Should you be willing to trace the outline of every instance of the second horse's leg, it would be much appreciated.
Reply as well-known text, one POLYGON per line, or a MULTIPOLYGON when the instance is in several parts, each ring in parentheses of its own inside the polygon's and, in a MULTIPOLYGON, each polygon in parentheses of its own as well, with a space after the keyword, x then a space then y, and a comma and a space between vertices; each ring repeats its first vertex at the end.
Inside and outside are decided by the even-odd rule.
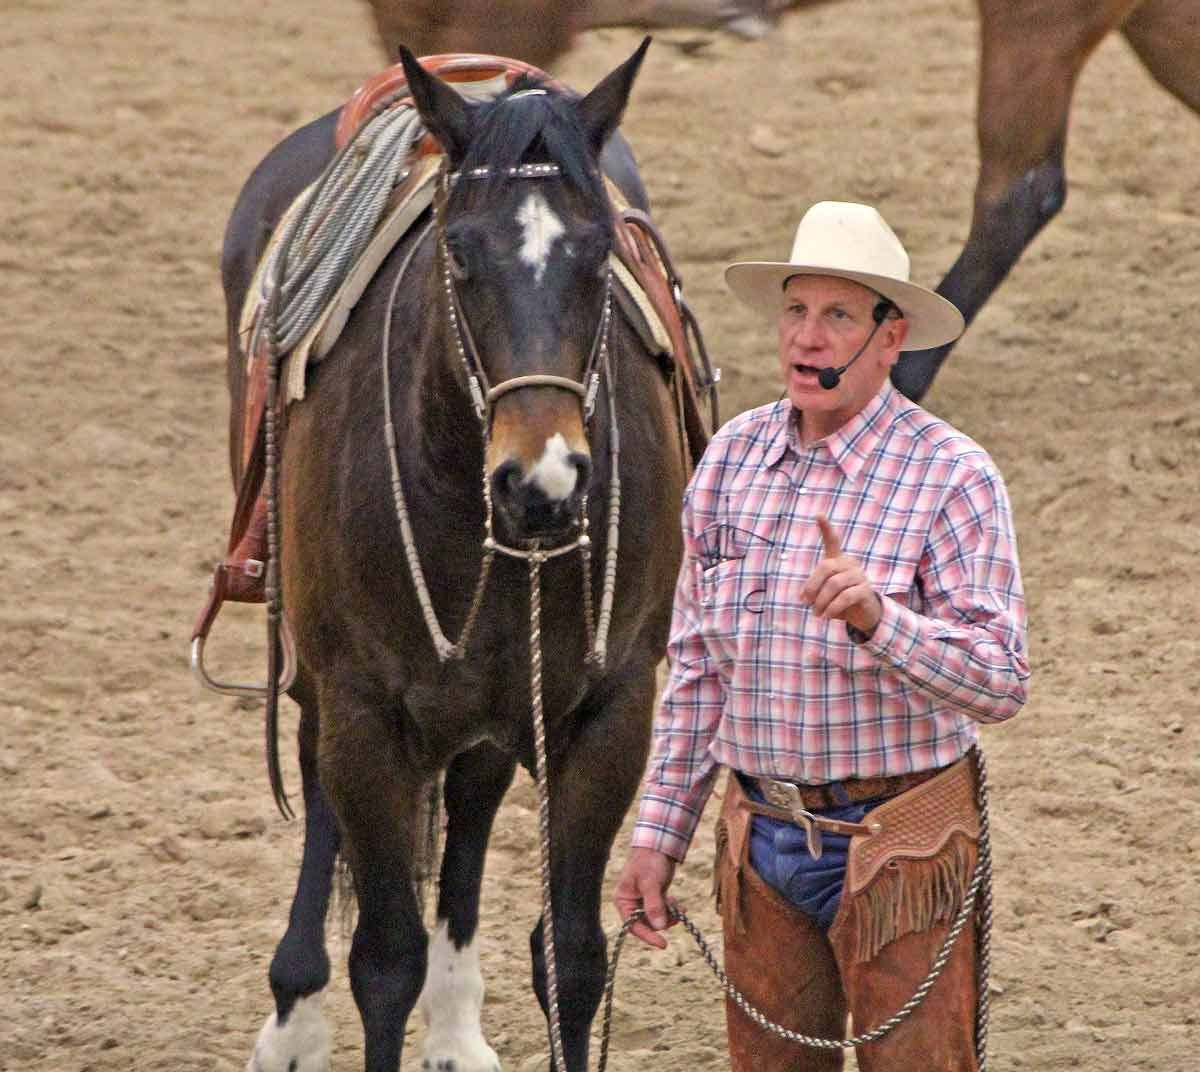
MULTIPOLYGON (((643 774, 648 747, 650 716, 655 686, 653 665, 623 676, 621 682, 606 695, 590 700, 577 717, 581 727, 564 752, 549 763, 551 876, 559 1015, 565 1063, 569 1072, 585 1072, 588 1061, 589 1030, 603 992, 607 964, 606 941, 600 918, 601 886, 611 847, 643 774)), ((535 991, 548 1016, 547 983, 541 919, 530 935, 535 991)))
MULTIPOLYGON (((936 290, 957 306, 969 325, 1041 228, 1061 210, 1067 191, 1064 158, 1069 109, 1076 79, 1092 50, 1120 21, 1135 0, 979 0, 982 43, 977 113, 980 165, 970 233, 962 253, 936 290)), ((955 344, 951 343, 937 348, 906 352, 892 370, 892 381, 908 398, 920 401, 955 344)))
POLYGON ((484 987, 475 940, 479 915, 480 892, 486 848, 496 811, 514 776, 515 760, 485 742, 455 758, 447 770, 444 788, 447 830, 441 869, 436 928, 430 942, 426 979, 419 1003, 428 1027, 422 1068, 434 1072, 500 1072, 499 1060, 482 1035, 480 1019, 484 987))
POLYGON ((397 729, 403 718, 394 706, 359 694, 352 688, 325 687, 321 691, 320 779, 341 824, 344 852, 352 872, 359 914, 348 959, 351 989, 363 1023, 366 1072, 398 1072, 407 1019, 417 999, 425 976, 427 942, 413 885, 413 817, 426 777, 412 768, 397 729))
POLYGON ((318 730, 316 703, 310 697, 296 696, 301 704, 299 748, 305 807, 305 832, 302 862, 287 929, 274 954, 268 974, 276 1008, 262 1028, 247 1066, 248 1072, 328 1072, 330 1059, 329 1028, 320 1007, 320 996, 329 979, 330 967, 325 945, 325 923, 340 840, 336 820, 321 791, 317 774, 316 746, 318 730))

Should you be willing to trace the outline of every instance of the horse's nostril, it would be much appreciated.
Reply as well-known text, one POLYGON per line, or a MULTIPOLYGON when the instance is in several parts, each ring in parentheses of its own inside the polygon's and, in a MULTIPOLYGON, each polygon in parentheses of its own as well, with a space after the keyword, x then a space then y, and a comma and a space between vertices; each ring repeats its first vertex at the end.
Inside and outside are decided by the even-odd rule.
POLYGON ((575 494, 582 494, 587 490, 591 475, 591 462, 588 455, 578 452, 572 452, 567 459, 576 470, 575 494))
POLYGON ((510 459, 498 466, 493 473, 492 480, 494 494, 511 499, 516 497, 519 491, 522 475, 519 463, 510 459))

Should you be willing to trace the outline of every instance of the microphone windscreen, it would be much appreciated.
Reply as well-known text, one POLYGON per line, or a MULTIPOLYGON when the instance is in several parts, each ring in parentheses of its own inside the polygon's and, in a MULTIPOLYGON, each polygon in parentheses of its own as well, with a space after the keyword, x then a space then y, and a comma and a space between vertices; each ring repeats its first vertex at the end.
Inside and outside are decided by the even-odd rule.
POLYGON ((841 372, 836 368, 831 367, 821 368, 818 374, 818 380, 820 387, 826 390, 833 390, 838 386, 841 376, 841 372))

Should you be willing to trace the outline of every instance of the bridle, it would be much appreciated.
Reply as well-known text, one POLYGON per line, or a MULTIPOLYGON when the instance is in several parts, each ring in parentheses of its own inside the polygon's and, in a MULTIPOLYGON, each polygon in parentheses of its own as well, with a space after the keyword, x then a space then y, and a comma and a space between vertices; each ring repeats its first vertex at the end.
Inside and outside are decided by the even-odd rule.
MULTIPOLYGON (((442 278, 451 330, 460 360, 465 368, 474 408, 486 438, 490 430, 491 405, 502 396, 516 390, 533 386, 550 386, 568 390, 581 398, 585 425, 590 423, 598 390, 601 372, 607 357, 611 308, 612 268, 605 268, 603 308, 581 381, 549 374, 535 374, 513 377, 491 387, 465 314, 451 268, 446 236, 445 210, 450 186, 464 180, 486 179, 493 176, 495 170, 486 166, 450 173, 444 163, 434 201, 434 216, 442 278)), ((508 167, 504 174, 511 179, 536 179, 559 176, 562 168, 552 163, 535 163, 508 167)))
MULTIPOLYGON (((455 285, 446 238, 446 209, 450 187, 457 182, 491 178, 496 172, 489 165, 451 173, 445 160, 439 173, 430 223, 412 246, 393 281, 385 313, 381 344, 381 364, 385 417, 385 438, 390 461, 393 498, 407 563, 428 632, 440 662, 464 659, 467 645, 481 608, 494 557, 498 554, 527 562, 534 588, 542 562, 579 550, 582 566, 582 592, 589 667, 596 672, 605 665, 615 586, 620 512, 619 439, 615 401, 615 381, 610 354, 612 311, 612 268, 605 263, 603 307, 581 380, 544 373, 516 376, 492 386, 487 375, 455 285), (485 528, 479 574, 459 638, 451 643, 440 626, 420 562, 402 484, 392 411, 389 358, 392 312, 400 283, 414 254, 431 228, 435 234, 445 313, 451 338, 466 375, 467 388, 483 439, 482 491, 485 509, 485 528), (494 509, 486 465, 494 403, 501 397, 528 387, 553 387, 573 392, 580 400, 585 428, 590 430, 602 377, 608 381, 610 474, 606 528, 606 548, 600 613, 593 622, 590 543, 587 492, 582 498, 577 536, 572 541, 549 548, 532 539, 525 547, 513 547, 495 538, 494 509)), ((534 180, 559 176, 562 169, 555 163, 532 163, 505 168, 504 177, 515 180, 534 180)))

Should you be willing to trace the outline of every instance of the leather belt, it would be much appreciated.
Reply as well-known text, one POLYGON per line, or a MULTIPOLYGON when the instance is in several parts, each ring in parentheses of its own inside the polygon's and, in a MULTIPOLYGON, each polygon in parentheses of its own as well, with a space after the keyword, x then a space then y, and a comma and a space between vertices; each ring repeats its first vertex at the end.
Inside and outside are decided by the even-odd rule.
POLYGON ((813 785, 808 785, 755 776, 753 780, 768 802, 774 803, 773 794, 783 799, 783 793, 790 800, 794 794, 806 809, 819 811, 873 799, 897 796, 936 776, 944 767, 892 776, 856 779, 813 785))
POLYGON ((851 837, 876 835, 883 827, 868 814, 862 822, 848 822, 814 814, 812 809, 825 809, 880 797, 894 797, 940 774, 940 768, 896 776, 849 780, 818 785, 806 785, 762 777, 744 776, 755 784, 766 800, 765 804, 746 798, 745 806, 753 813, 793 823, 805 830, 809 854, 814 860, 822 856, 822 832, 851 837))

